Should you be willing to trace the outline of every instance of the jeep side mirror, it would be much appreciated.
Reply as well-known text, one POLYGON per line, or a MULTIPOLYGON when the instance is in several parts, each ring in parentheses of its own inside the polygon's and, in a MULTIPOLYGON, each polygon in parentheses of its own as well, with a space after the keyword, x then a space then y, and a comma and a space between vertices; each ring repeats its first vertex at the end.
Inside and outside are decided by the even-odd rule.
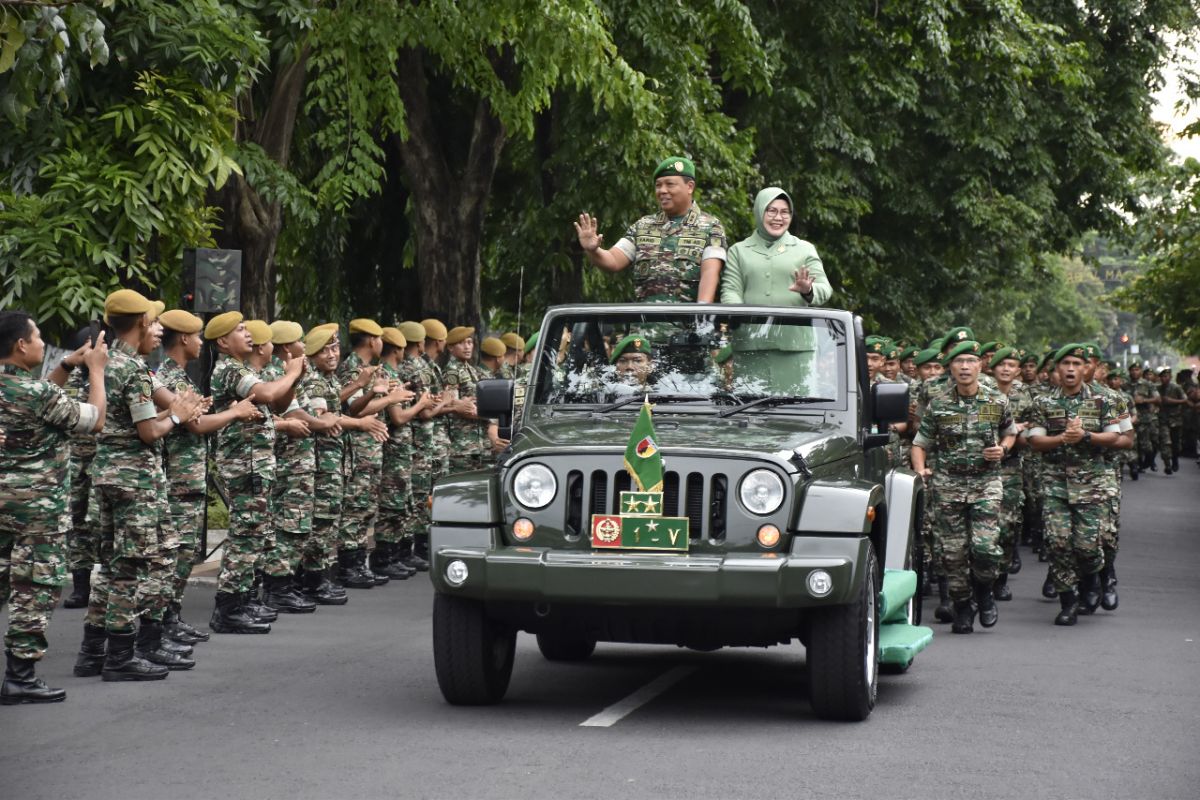
POLYGON ((874 383, 871 388, 870 409, 869 420, 878 425, 881 430, 894 423, 906 422, 908 418, 909 404, 909 388, 907 384, 901 383, 874 383))
POLYGON ((512 421, 514 382, 508 379, 486 379, 478 382, 476 389, 476 403, 478 415, 483 418, 498 420, 498 435, 504 439, 510 439, 512 432, 512 421))

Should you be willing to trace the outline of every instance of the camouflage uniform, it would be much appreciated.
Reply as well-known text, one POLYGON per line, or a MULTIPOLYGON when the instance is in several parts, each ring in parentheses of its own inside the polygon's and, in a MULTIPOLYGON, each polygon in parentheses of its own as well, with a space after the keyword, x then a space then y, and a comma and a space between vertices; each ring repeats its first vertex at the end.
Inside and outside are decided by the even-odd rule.
MULTIPOLYGON (((1022 454, 1022 478, 1024 502, 1023 513, 1023 528, 1035 550, 1040 547, 1044 533, 1043 518, 1043 497, 1042 454, 1027 448, 1022 454)), ((1040 396, 1046 392, 1046 387, 1041 384, 1034 384, 1027 387, 1029 398, 1029 406, 1023 410, 1023 416, 1019 421, 1030 422, 1033 405, 1040 396)))
POLYGON ((714 216, 701 210, 695 202, 683 218, 669 219, 664 212, 644 216, 628 228, 623 238, 614 246, 631 260, 637 300, 641 302, 696 302, 701 273, 700 266, 706 255, 724 260, 727 243, 722 223, 714 216))
MULTIPOLYGON (((181 425, 164 438, 164 472, 166 477, 169 512, 172 528, 179 541, 170 595, 173 602, 181 602, 202 536, 205 521, 207 492, 207 447, 205 437, 194 433, 181 425)), ((183 367, 167 356, 157 374, 159 381, 174 393, 197 389, 183 367)))
MULTIPOLYGON (((314 451, 314 478, 312 532, 301 552, 300 567, 308 572, 321 572, 332 564, 342 512, 344 487, 343 468, 345 445, 343 436, 330 433, 320 433, 313 437, 314 451)), ((314 369, 306 372, 301 384, 301 389, 315 415, 319 413, 339 414, 341 383, 334 373, 326 374, 314 369)))
MULTIPOLYGON (((263 415, 263 420, 251 421, 235 420, 217 433, 214 457, 218 474, 224 484, 229 501, 229 531, 224 546, 218 582, 218 593, 238 594, 251 591, 254 580, 254 571, 263 555, 273 550, 273 531, 269 503, 275 475, 275 431, 270 409, 261 403, 257 408, 263 415)), ((252 367, 228 355, 221 355, 210 378, 214 413, 222 412, 249 395, 255 385, 263 381, 252 367)))
MULTIPOLYGON (((365 431, 345 431, 344 436, 346 445, 343 463, 344 485, 342 516, 339 525, 338 548, 342 550, 366 549, 369 531, 373 527, 378 510, 379 482, 383 464, 383 446, 365 431)), ((366 364, 357 353, 351 352, 338 366, 337 375, 342 387, 356 379, 366 364)), ((345 400, 350 404, 361 395, 361 390, 345 400)))
POLYGON ((1166 404, 1166 398, 1186 399, 1186 393, 1178 383, 1171 381, 1164 386, 1159 382, 1157 389, 1159 396, 1163 398, 1163 402, 1159 407, 1159 421, 1160 437, 1159 452, 1167 466, 1171 466, 1173 462, 1180 455, 1183 439, 1183 423, 1186 406, 1179 404, 1166 404))
POLYGON ((971 598, 971 573, 978 584, 990 585, 997 579, 1003 556, 1000 544, 1000 511, 1003 489, 999 465, 983 459, 982 450, 1015 431, 1007 397, 997 390, 981 385, 974 397, 960 397, 955 384, 946 392, 934 394, 922 418, 914 443, 927 451, 937 451, 935 539, 939 539, 943 568, 948 579, 951 598, 957 602, 971 598))
MULTIPOLYGON (((316 443, 312 436, 295 438, 285 435, 277 435, 275 443, 276 472, 270 499, 270 507, 276 547, 267 560, 272 567, 267 573, 275 577, 295 572, 300 564, 301 556, 308 541, 313 536, 313 523, 316 464, 316 443)), ((284 414, 300 409, 315 417, 314 408, 304 380, 296 383, 293 401, 284 414)), ((272 382, 283 378, 285 373, 284 362, 278 358, 274 358, 262 371, 263 381, 272 382)))
MULTIPOLYGON (((439 450, 437 432, 442 422, 437 418, 426 420, 417 415, 410 422, 413 450, 410 482, 411 500, 410 511, 404 522, 403 532, 405 540, 416 534, 427 532, 429 522, 428 501, 435 477, 444 472, 441 460, 446 451, 439 450)), ((435 395, 441 391, 440 372, 434 369, 431 361, 423 356, 405 357, 401 365, 402 373, 417 386, 435 395)))
POLYGON ((99 417, 96 407, 71 399, 60 387, 12 364, 0 367, 0 427, 6 432, 6 442, 0 452, 0 598, 7 600, 9 621, 5 639, 5 648, 20 659, 35 660, 42 658, 48 645, 44 634, 66 578, 66 536, 71 524, 68 512, 69 480, 68 435, 91 431, 99 417))
MULTIPOLYGON (((383 444, 383 457, 379 496, 379 511, 376 523, 376 542, 398 543, 405 538, 405 523, 411 515, 412 491, 410 477, 413 467, 413 427, 408 423, 396 424, 388 417, 389 439, 383 444)), ((396 367, 384 362, 382 370, 388 379, 401 382, 411 381, 415 378, 404 371, 405 361, 396 367)))
POLYGON ((98 438, 91 474, 98 506, 101 569, 93 583, 86 622, 92 626, 106 628, 110 634, 131 634, 138 614, 138 586, 150 578, 151 560, 160 554, 163 537, 163 494, 165 487, 158 442, 147 445, 140 440, 136 424, 158 417, 152 397, 154 382, 148 367, 133 347, 119 339, 110 346, 106 380, 106 422, 98 438))
MULTIPOLYGON (((71 433, 70 438, 70 503, 71 529, 67 539, 67 557, 69 570, 91 570, 98 561, 98 540, 95 525, 95 514, 89 515, 90 499, 92 489, 89 471, 96 448, 96 436, 90 430, 84 433, 71 433)), ((68 396, 79 402, 85 402, 90 388, 87 369, 80 367, 71 372, 64 388, 68 396)))
POLYGON ((1140 459, 1147 465, 1158 451, 1160 434, 1159 427, 1159 408, 1153 404, 1137 401, 1136 397, 1149 398, 1158 397, 1157 385, 1144 377, 1131 384, 1130 389, 1134 396, 1134 405, 1138 418, 1136 427, 1137 437, 1136 447, 1140 459))
MULTIPOLYGON (((450 472, 458 472, 481 468, 485 462, 489 443, 487 435, 487 421, 467 419, 456 415, 449 415, 447 427, 450 439, 450 472)), ((447 388, 457 389, 459 398, 475 398, 477 382, 484 377, 478 366, 452 358, 444 372, 444 380, 447 388)))
MULTIPOLYGON (((1002 499, 1000 515, 1000 545, 1003 552, 1001 569, 1007 571, 1011 564, 1021 528, 1024 503, 1024 454, 1014 446, 1007 457, 1001 461, 1000 471, 1002 483, 1002 499)), ((1014 383, 1007 396, 1010 412, 1014 422, 1027 422, 1033 400, 1027 389, 1022 385, 1014 383)))
MULTIPOLYGON (((1108 491, 1114 476, 1101 450, 1081 441, 1073 445, 1065 444, 1043 453, 1045 540, 1051 565, 1050 573, 1059 594, 1073 590, 1082 577, 1099 573, 1105 564, 1100 537, 1103 519, 1108 512, 1108 491)), ((1085 432, 1119 431, 1118 410, 1107 397, 1098 394, 1085 384, 1075 395, 1066 395, 1060 387, 1039 396, 1032 407, 1027 435, 1057 436, 1065 431, 1069 418, 1080 417, 1085 432)))
MULTIPOLYGON (((1126 451, 1113 448, 1103 448, 1102 453, 1103 459, 1109 467, 1109 475, 1103 482, 1106 498, 1106 512, 1103 516, 1101 530, 1101 543, 1108 562, 1110 555, 1117 551, 1119 536, 1120 484, 1122 477, 1122 464, 1126 451)), ((1112 389, 1106 385, 1093 381, 1090 385, 1095 393, 1104 397, 1115 407, 1120 433, 1125 433, 1133 430, 1130 408, 1123 393, 1112 389)))

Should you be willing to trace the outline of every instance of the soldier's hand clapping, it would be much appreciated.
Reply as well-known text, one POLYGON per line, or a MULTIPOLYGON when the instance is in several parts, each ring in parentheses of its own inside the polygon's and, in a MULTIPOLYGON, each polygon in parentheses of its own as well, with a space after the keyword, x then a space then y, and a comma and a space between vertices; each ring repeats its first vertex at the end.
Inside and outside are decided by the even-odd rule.
POLYGON ((386 442, 388 438, 388 431, 387 424, 375 417, 364 420, 363 430, 371 435, 373 439, 381 443, 386 442))
POLYGON ((284 432, 288 437, 297 439, 309 437, 311 431, 306 421, 302 419, 288 418, 283 418, 276 421, 276 429, 284 432))
MULTIPOLYGON (((262 414, 253 402, 248 398, 244 398, 230 407, 233 412, 236 419, 240 421, 256 421, 262 419, 262 414)), ((211 404, 211 398, 208 399, 211 404)))
POLYGON ((1068 420, 1066 428, 1062 435, 1064 443, 1070 444, 1074 444, 1080 441, 1083 437, 1084 431, 1082 425, 1082 420, 1078 417, 1073 417, 1068 420))
POLYGON ((193 390, 185 389, 176 393, 169 407, 169 411, 183 423, 190 422, 201 415, 203 408, 202 398, 193 390))
POLYGON ((378 368, 377 366, 364 366, 360 371, 352 383, 355 388, 364 389, 371 385, 375 374, 378 368))
POLYGON ((396 403, 406 403, 413 399, 416 395, 413 391, 398 383, 392 382, 390 385, 389 399, 396 403))

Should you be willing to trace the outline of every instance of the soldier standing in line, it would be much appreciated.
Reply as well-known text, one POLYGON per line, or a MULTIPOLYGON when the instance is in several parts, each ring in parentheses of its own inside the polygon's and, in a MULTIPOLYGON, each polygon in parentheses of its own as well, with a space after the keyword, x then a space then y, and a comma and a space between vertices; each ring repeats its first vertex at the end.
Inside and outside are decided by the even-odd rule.
MULTIPOLYGON (((90 575, 98 559, 97 547, 98 543, 94 515, 89 515, 91 488, 89 469, 95 453, 96 436, 89 431, 80 433, 70 432, 70 455, 69 460, 71 529, 67 538, 67 559, 73 585, 72 592, 64 601, 64 608, 87 608, 90 591, 90 575)), ((88 370, 72 370, 63 389, 71 399, 85 403, 90 393, 88 370)), ((77 350, 91 340, 92 328, 85 328, 77 332, 70 345, 70 350, 77 350)))
MULTIPOLYGON (((433 483, 449 471, 450 440, 448 430, 451 417, 463 404, 456 392, 445 387, 442 369, 439 362, 445 349, 448 330, 441 321, 431 318, 420 322, 426 332, 421 358, 424 365, 422 382, 430 392, 441 398, 435 406, 420 415, 423 420, 427 416, 430 423, 430 438, 426 451, 429 468, 428 475, 429 486, 425 491, 425 498, 431 497, 433 483)), ((423 516, 418 520, 414 520, 413 538, 415 554, 427 562, 429 558, 428 543, 429 510, 427 504, 421 503, 416 510, 423 516)))
POLYGON ((481 376, 480 371, 472 362, 474 351, 474 328, 458 326, 450 330, 446 341, 449 351, 450 359, 444 372, 445 386, 459 398, 459 405, 453 416, 449 418, 448 431, 450 435, 450 472, 459 472, 480 468, 490 448, 487 436, 487 420, 479 417, 475 406, 476 386, 481 376))
POLYGON ((1101 542, 1102 517, 1109 512, 1104 485, 1112 473, 1103 456, 1103 449, 1117 447, 1122 438, 1118 410, 1108 397, 1096 394, 1086 382, 1087 345, 1067 344, 1053 355, 1060 384, 1054 391, 1037 396, 1025 434, 1032 448, 1044 454, 1043 464, 1046 543, 1054 586, 1062 607, 1054 622, 1058 625, 1075 625, 1081 604, 1092 612, 1101 604, 1103 592, 1100 575, 1106 563, 1101 542))
POLYGON ((479 367, 480 378, 512 378, 507 369, 506 356, 508 349, 500 339, 495 337, 485 337, 480 344, 479 367))
POLYGON ((205 327, 205 338, 215 343, 220 355, 210 380, 215 410, 220 412, 249 397, 258 407, 263 419, 257 421, 237 420, 218 431, 214 460, 229 497, 229 532, 224 544, 214 610, 209 625, 217 633, 269 633, 272 613, 264 615, 250 600, 255 567, 269 537, 271 526, 269 500, 275 474, 273 410, 285 411, 294 399, 295 385, 303 375, 304 363, 298 360, 289 362, 282 378, 265 383, 247 362, 254 346, 240 312, 227 312, 212 318, 205 327))
POLYGON ((521 362, 525 346, 525 340, 518 334, 514 332, 509 332, 500 337, 506 348, 503 364, 503 373, 501 377, 514 380, 518 377, 518 368, 521 362))
POLYGON ((94 433, 104 426, 106 414, 105 375, 108 353, 102 334, 93 347, 90 341, 65 357, 45 381, 36 377, 46 350, 37 325, 30 316, 19 311, 0 312, 0 597, 6 602, 9 622, 5 637, 6 668, 0 692, 0 705, 63 701, 66 690, 48 687, 35 673, 35 665, 44 655, 48 646, 45 633, 65 579, 65 543, 68 531, 69 465, 66 442, 71 434, 94 433), (88 373, 88 392, 83 402, 71 398, 61 388, 70 373, 82 366, 88 373))
POLYGON ((1169 475, 1178 470, 1178 461, 1182 445, 1183 423, 1183 414, 1188 404, 1186 393, 1180 385, 1171 380, 1172 376, 1170 367, 1164 367, 1159 370, 1158 394, 1161 400, 1159 420, 1160 436, 1160 452, 1164 461, 1165 473, 1169 475))
POLYGON ((980 383, 979 343, 961 340, 946 354, 954 384, 931 398, 910 451, 914 470, 926 478, 933 473, 926 465, 926 451, 938 452, 935 535, 941 538, 942 560, 954 606, 953 633, 972 633, 975 612, 971 602, 973 593, 983 627, 994 627, 999 617, 992 588, 999 574, 1003 552, 1000 545, 1000 512, 1003 490, 999 464, 1011 451, 1017 433, 1005 395, 980 383))
MULTIPOLYGON (((999 466, 1003 489, 1000 517, 1000 544, 1003 551, 1001 573, 996 582, 994 591, 997 601, 1010 601, 1013 595, 1007 584, 1008 576, 1019 572, 1021 568, 1018 540, 1024 503, 1023 484, 1023 442, 1018 438, 999 466)), ((1001 347, 993 355, 989 365, 999 391, 1008 398, 1008 405, 1018 434, 1025 429, 1032 398, 1027 389, 1015 380, 1020 371, 1020 362, 1024 354, 1019 350, 1009 347, 1001 347)))
POLYGON ((1133 397, 1134 408, 1138 418, 1137 433, 1137 448, 1140 459, 1139 466, 1142 470, 1149 469, 1156 471, 1155 461, 1159 445, 1159 416, 1158 409, 1162 402, 1155 384, 1144 375, 1142 364, 1135 363, 1130 365, 1130 387, 1133 397))
POLYGON ((655 214, 644 216, 628 228, 623 237, 610 249, 602 249, 603 236, 597 233, 598 221, 587 213, 581 214, 575 226, 579 242, 589 262, 607 272, 620 272, 632 265, 638 302, 692 302, 711 303, 716 301, 722 267, 726 258, 726 239, 722 223, 714 216, 702 211, 693 199, 696 182, 695 166, 691 160, 683 157, 669 157, 660 163, 652 174, 660 210, 655 214))
MULTIPOLYGON (((1030 546, 1041 539, 1040 530, 1042 513, 1040 479, 1040 455, 1025 446, 1022 455, 1022 470, 1023 502, 1020 544, 1030 546)), ((1043 389, 1043 385, 1039 382, 1038 371, 1040 356, 1028 349, 1021 358, 1021 380, 1031 403, 1043 389)))
MULTIPOLYGON (((100 674, 105 681, 140 681, 166 678, 167 667, 144 660, 135 653, 134 623, 138 616, 138 590, 149 577, 152 559, 160 555, 170 521, 166 519, 165 484, 160 458, 161 440, 175 428, 196 418, 202 411, 201 398, 191 392, 173 394, 166 416, 159 416, 153 399, 154 379, 142 358, 160 344, 162 329, 156 319, 162 307, 134 291, 122 289, 110 294, 105 300, 105 321, 113 338, 105 378, 107 415, 98 439, 91 475, 98 507, 101 567, 92 586, 84 628, 84 638, 74 672, 80 678, 100 674)), ((136 646, 139 652, 159 651, 162 638, 162 623, 147 616, 138 631, 136 646)))
POLYGON ((400 522, 400 538, 398 546, 398 561, 410 569, 420 572, 428 571, 429 563, 414 553, 414 537, 416 533, 426 530, 428 513, 427 503, 431 486, 429 449, 432 445, 433 429, 433 415, 445 407, 446 402, 440 394, 435 394, 426 382, 429 376, 422 354, 424 349, 425 329, 419 322, 407 321, 399 324, 398 329, 405 338, 406 344, 404 355, 397 368, 400 379, 414 391, 428 396, 428 402, 409 422, 412 453, 409 481, 410 500, 404 517, 400 522))

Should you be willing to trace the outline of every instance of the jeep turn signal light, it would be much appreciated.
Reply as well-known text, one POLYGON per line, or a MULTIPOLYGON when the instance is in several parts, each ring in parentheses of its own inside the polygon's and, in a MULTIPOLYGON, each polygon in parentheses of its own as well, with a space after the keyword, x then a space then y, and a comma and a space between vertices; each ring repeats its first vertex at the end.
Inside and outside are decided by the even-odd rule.
POLYGON ((773 548, 778 545, 781 538, 781 534, 778 528, 771 524, 765 524, 758 529, 756 538, 760 546, 769 549, 773 548))
POLYGON ((874 506, 867 508, 866 517, 868 523, 874 523, 876 516, 876 510, 874 506))
POLYGON ((526 541, 531 538, 534 532, 534 525, 531 520, 524 518, 518 518, 513 525, 512 531, 515 538, 520 541, 526 541))

